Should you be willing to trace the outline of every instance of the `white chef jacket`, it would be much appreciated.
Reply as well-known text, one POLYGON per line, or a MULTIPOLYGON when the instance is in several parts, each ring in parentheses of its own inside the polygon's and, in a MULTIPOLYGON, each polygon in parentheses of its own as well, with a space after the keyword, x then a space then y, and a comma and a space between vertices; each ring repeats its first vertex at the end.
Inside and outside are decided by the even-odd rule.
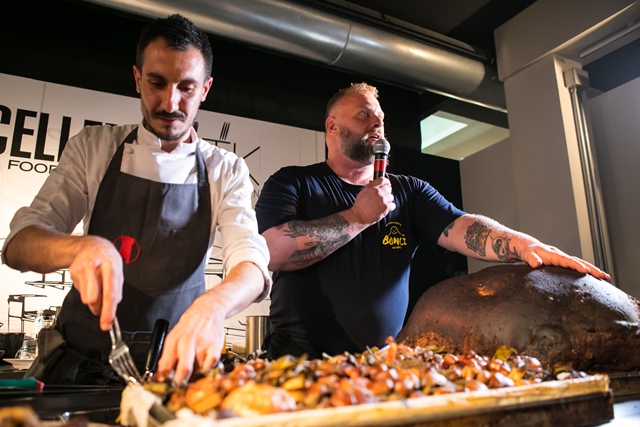
MULTIPOLYGON (((207 170, 210 187, 212 210, 212 227, 210 232, 208 257, 212 247, 216 231, 221 231, 223 266, 227 272, 242 261, 252 262, 260 268, 265 279, 265 289, 257 301, 264 299, 270 292, 271 280, 268 270, 269 254, 265 239, 258 233, 255 212, 251 206, 251 196, 253 189, 249 176, 249 171, 243 159, 230 152, 212 145, 198 137, 195 130, 191 128, 190 140, 196 143, 180 143, 170 154, 162 150, 160 140, 139 124, 136 141, 124 148, 121 172, 162 183, 189 184, 198 183, 195 165, 195 146, 199 145, 207 170)), ((84 232, 87 233, 98 189, 108 166, 116 150, 136 125, 118 126, 87 126, 67 142, 57 167, 51 173, 29 207, 19 209, 10 223, 10 232, 5 241, 2 253, 2 263, 6 262, 4 249, 18 231, 30 225, 44 224, 65 233, 71 233, 80 220, 84 219, 84 232)))

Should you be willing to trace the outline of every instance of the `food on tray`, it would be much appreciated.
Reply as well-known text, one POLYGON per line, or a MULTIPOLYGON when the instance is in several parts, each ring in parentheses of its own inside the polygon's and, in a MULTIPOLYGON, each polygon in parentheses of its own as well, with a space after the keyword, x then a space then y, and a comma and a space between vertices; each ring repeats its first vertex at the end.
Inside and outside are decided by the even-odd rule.
POLYGON ((406 325, 395 340, 411 346, 437 345, 447 347, 451 352, 462 353, 473 350, 481 354, 492 354, 498 346, 505 345, 525 354, 535 357, 545 366, 567 366, 578 370, 591 372, 631 371, 640 369, 640 302, 609 283, 572 270, 549 266, 533 269, 526 265, 497 265, 475 273, 448 279, 428 289, 418 301, 406 325))
POLYGON ((76 416, 66 422, 56 422, 53 424, 49 421, 42 421, 31 407, 26 405, 22 406, 11 406, 0 408, 0 427, 48 427, 54 425, 57 427, 89 427, 89 421, 82 416, 76 416))
MULTIPOLYGON (((220 418, 238 416, 246 416, 306 409, 335 407, 460 392, 492 389, 539 383, 543 381, 557 379, 552 373, 544 369, 538 360, 532 357, 517 355, 513 349, 502 348, 491 358, 471 352, 456 355, 434 347, 414 348, 399 344, 389 338, 387 347, 380 350, 374 348, 361 354, 346 354, 310 360, 305 357, 284 356, 272 361, 258 358, 230 361, 209 372, 197 381, 182 387, 169 387, 165 384, 149 383, 145 387, 163 398, 166 405, 173 413, 186 407, 197 414, 220 418)), ((586 377, 583 372, 569 371, 562 374, 564 378, 586 377)))
POLYGON ((0 426, 5 427, 40 427, 41 423, 38 417, 33 410, 33 409, 27 406, 16 406, 12 407, 0 408, 0 426))
POLYGON ((250 380, 242 386, 230 391, 220 405, 221 410, 230 412, 242 417, 281 412, 285 412, 295 410, 296 403, 293 397, 283 389, 264 383, 259 384, 254 381, 250 380))

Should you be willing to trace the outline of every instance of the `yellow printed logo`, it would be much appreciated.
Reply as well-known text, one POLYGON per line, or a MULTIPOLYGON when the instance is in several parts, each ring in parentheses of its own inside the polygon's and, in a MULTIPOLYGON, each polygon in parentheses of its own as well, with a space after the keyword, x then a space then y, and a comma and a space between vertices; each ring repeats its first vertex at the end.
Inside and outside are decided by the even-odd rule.
POLYGON ((406 237, 400 230, 402 226, 399 222, 391 222, 386 225, 388 232, 382 240, 382 244, 390 246, 394 249, 401 249, 402 247, 407 245, 406 237))

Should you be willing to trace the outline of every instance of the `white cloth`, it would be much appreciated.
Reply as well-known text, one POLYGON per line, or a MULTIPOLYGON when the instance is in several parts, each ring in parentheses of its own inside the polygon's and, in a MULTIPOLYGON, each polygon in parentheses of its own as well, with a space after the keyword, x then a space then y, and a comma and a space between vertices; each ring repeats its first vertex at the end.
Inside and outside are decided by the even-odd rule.
POLYGON ((161 399, 152 393, 146 390, 139 384, 132 383, 126 386, 122 393, 120 408, 120 424, 124 426, 131 426, 146 427, 151 425, 149 422, 149 412, 153 404, 163 405, 161 399))
MULTIPOLYGON (((135 427, 147 427, 157 425, 157 420, 151 420, 150 413, 153 404, 161 405, 162 403, 160 398, 149 391, 139 384, 130 384, 123 390, 120 407, 120 416, 119 423, 124 426, 135 427)), ((164 427, 213 427, 218 424, 214 418, 199 415, 187 408, 182 408, 175 413, 176 418, 161 424, 164 427)))
MULTIPOLYGON (((243 159, 223 149, 216 147, 197 137, 195 130, 191 128, 191 143, 181 143, 170 153, 161 150, 160 140, 139 124, 136 141, 124 149, 121 172, 158 182, 181 184, 192 184, 197 182, 194 157, 196 144, 200 147, 207 169, 211 192, 212 214, 212 225, 209 242, 211 249, 217 229, 221 233, 223 265, 226 272, 241 262, 249 261, 261 268, 265 281, 265 288, 257 302, 269 295, 271 280, 268 270, 269 254, 265 239, 258 233, 255 213, 251 205, 251 196, 253 189, 249 176, 249 171, 243 159)), ((17 211, 10 225, 11 230, 5 241, 2 253, 2 263, 6 262, 4 249, 18 231, 30 225, 44 224, 65 233, 71 233, 80 220, 84 220, 84 232, 87 232, 98 189, 108 166, 117 148, 136 125, 119 126, 88 126, 67 142, 58 166, 51 173, 29 207, 23 207, 17 211)))

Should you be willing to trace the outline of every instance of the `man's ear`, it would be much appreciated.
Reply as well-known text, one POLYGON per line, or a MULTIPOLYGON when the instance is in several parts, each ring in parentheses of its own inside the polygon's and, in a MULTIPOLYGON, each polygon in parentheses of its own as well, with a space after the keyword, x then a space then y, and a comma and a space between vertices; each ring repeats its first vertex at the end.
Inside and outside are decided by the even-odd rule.
POLYGON ((141 93, 141 73, 139 69, 138 69, 136 65, 133 65, 133 71, 136 88, 137 93, 141 93))
POLYGON ((325 125, 326 133, 330 134, 335 135, 339 134, 339 126, 338 122, 336 118, 332 116, 328 116, 325 122, 325 125))
POLYGON ((213 81, 213 79, 214 78, 210 77, 209 78, 205 83, 203 87, 203 92, 201 98, 201 102, 204 102, 212 85, 213 81))

